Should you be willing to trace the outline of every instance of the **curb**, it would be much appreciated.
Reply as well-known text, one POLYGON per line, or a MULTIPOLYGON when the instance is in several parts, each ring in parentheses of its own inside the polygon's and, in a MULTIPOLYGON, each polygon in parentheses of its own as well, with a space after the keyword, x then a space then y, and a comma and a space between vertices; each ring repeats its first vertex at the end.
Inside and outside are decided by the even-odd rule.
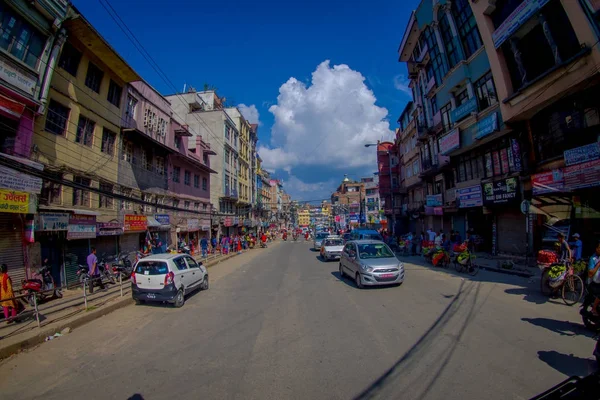
MULTIPOLYGON (((537 276, 534 274, 523 271, 520 271, 501 269, 493 267, 477 264, 481 270, 483 270, 509 275, 517 276, 525 278, 531 278, 537 276)), ((405 257, 400 255, 396 253, 396 257, 403 257, 399 261, 407 262, 419 265, 423 267, 431 267, 431 265, 424 263, 419 262, 419 263, 412 262, 409 260, 405 259, 405 257)))
POLYGON ((60 322, 52 327, 42 327, 35 336, 24 339, 12 344, 0 348, 0 360, 5 359, 16 353, 38 345, 44 342, 45 338, 63 330, 68 327, 72 330, 85 324, 133 303, 132 297, 128 296, 113 302, 101 308, 86 312, 80 316, 68 321, 60 322))

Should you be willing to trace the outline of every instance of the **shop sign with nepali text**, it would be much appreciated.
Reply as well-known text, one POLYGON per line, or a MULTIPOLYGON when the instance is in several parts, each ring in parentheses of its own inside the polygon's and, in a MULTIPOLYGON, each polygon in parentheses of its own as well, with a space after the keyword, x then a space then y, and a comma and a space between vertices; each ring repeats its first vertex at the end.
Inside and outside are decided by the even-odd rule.
POLYGON ((0 212, 17 213, 27 214, 29 211, 29 202, 30 198, 29 193, 23 192, 14 191, 6 190, 0 190, 0 212))
POLYGON ((147 217, 143 215, 128 214, 124 216, 124 231, 143 231, 147 229, 147 217))

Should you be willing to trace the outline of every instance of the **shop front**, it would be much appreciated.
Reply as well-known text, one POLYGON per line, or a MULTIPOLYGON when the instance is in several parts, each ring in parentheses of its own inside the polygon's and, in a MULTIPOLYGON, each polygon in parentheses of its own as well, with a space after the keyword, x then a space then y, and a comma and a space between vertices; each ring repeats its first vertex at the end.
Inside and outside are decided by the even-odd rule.
POLYGON ((99 258, 106 254, 106 257, 111 257, 119 254, 119 238, 123 233, 123 225, 119 222, 98 222, 96 228, 97 229, 95 241, 92 241, 92 246, 96 248, 99 258))
POLYGON ((167 249, 173 242, 171 236, 171 232, 170 215, 166 214, 156 214, 153 216, 147 216, 147 226, 154 243, 154 246, 152 250, 155 253, 165 253, 167 249))
POLYGON ((65 247, 67 231, 69 223, 69 213, 61 212, 41 212, 36 216, 35 225, 35 240, 40 244, 41 258, 43 260, 47 259, 50 266, 53 279, 57 282, 64 282, 63 270, 64 256, 63 252, 65 247))
POLYGON ((130 255, 130 259, 134 258, 134 253, 140 250, 144 252, 148 251, 146 240, 147 224, 147 218, 145 215, 127 214, 124 217, 124 225, 123 223, 124 230, 123 235, 121 235, 119 239, 121 252, 124 252, 130 255))
POLYGON ((76 273, 79 265, 87 265, 86 257, 90 254, 92 245, 91 240, 96 239, 97 229, 96 216, 83 214, 70 214, 68 222, 64 255, 64 263, 63 276, 67 286, 73 285, 78 283, 78 278, 76 273))
POLYGON ((177 233, 177 242, 179 243, 182 241, 186 243, 189 247, 192 254, 198 254, 199 250, 200 224, 198 219, 194 218, 189 218, 187 219, 182 219, 176 229, 177 233))
POLYGON ((483 212, 483 201, 481 189, 481 184, 456 188, 456 203, 458 210, 453 218, 453 225, 455 230, 458 230, 462 238, 465 238, 468 231, 476 235, 481 235, 485 232, 491 231, 491 225, 486 224, 483 212))
POLYGON ((425 218, 425 222, 427 229, 432 228, 436 233, 442 230, 446 230, 450 229, 450 226, 444 226, 444 219, 443 200, 441 194, 434 195, 426 195, 425 218))

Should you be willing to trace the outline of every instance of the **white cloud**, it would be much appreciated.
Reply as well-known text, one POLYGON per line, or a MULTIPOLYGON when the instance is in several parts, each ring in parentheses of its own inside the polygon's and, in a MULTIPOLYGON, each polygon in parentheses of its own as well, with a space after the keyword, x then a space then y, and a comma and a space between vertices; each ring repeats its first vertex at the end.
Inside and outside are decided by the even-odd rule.
POLYGON ((329 199, 333 188, 339 182, 333 179, 325 181, 312 183, 307 183, 293 175, 290 175, 284 182, 284 190, 291 195, 294 200, 318 200, 329 199))
POLYGON ((312 80, 308 86, 292 77, 280 87, 277 103, 269 108, 275 119, 271 134, 270 147, 260 146, 258 150, 265 166, 276 169, 313 165, 320 165, 332 168, 375 166, 376 161, 376 153, 374 148, 366 149, 363 144, 392 139, 393 134, 386 119, 389 110, 375 105, 376 99, 373 93, 364 83, 365 79, 362 74, 342 64, 331 67, 329 61, 323 61, 312 74, 312 80))
POLYGON ((410 80, 406 78, 407 77, 403 74, 399 74, 401 75, 396 75, 393 80, 394 86, 396 89, 410 96, 412 96, 412 91, 410 87, 408 86, 410 82, 410 80))
POLYGON ((237 107, 240 112, 249 123, 254 124, 261 124, 259 118, 260 116, 258 111, 255 105, 253 104, 249 106, 248 106, 244 104, 239 104, 237 107))

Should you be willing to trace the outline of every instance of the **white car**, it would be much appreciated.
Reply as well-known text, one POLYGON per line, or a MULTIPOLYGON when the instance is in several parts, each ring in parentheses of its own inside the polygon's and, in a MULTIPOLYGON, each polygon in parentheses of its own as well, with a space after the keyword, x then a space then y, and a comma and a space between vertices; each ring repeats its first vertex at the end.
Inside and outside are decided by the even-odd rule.
POLYGON ((207 290, 209 287, 209 279, 207 270, 202 264, 195 261, 189 254, 157 254, 139 260, 135 266, 132 275, 132 296, 137 305, 146 302, 165 302, 172 303, 176 307, 182 307, 185 301, 185 296, 196 289, 207 290))
POLYGON ((321 256, 323 260, 327 261, 340 259, 344 246, 344 241, 342 237, 336 236, 330 236, 323 240, 321 251, 321 256))

